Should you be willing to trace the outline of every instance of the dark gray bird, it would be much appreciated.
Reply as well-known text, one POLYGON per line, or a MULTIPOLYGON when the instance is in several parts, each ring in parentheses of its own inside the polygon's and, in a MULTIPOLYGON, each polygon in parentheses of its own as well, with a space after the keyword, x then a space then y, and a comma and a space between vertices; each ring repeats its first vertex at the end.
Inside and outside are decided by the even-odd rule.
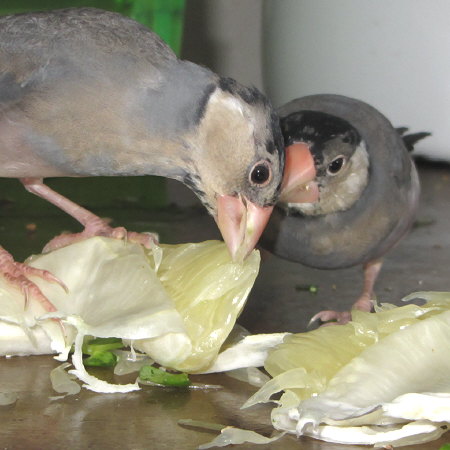
MULTIPOLYGON (((134 21, 115 13, 88 8, 22 14, 0 17, 0 176, 19 178, 28 190, 50 201, 77 219, 85 228, 82 237, 97 234, 119 236, 124 234, 124 229, 111 229, 96 216, 56 193, 42 183, 44 177, 82 177, 87 176, 156 175, 173 178, 184 183, 193 190, 216 220, 233 257, 242 259, 254 247, 279 195, 284 161, 283 145, 278 119, 266 98, 256 89, 243 87, 232 79, 220 77, 203 67, 181 60, 151 31, 134 21)), ((2 270, 16 279, 17 263, 13 268, 9 255, 3 250, 2 270)))
MULTIPOLYGON (((409 231, 414 219, 419 197, 419 182, 415 166, 408 152, 416 141, 428 135, 424 133, 402 136, 406 129, 396 130, 382 114, 362 101, 337 95, 314 95, 294 100, 281 107, 279 112, 286 148, 286 161, 285 178, 292 178, 292 169, 289 165, 290 154, 311 154, 315 162, 319 201, 298 204, 295 189, 283 191, 261 241, 263 247, 283 258, 316 268, 325 269, 337 269, 362 264, 364 268, 364 289, 354 308, 370 311, 372 307, 373 289, 383 256, 409 231)), ((343 322, 350 320, 350 314, 333 311, 323 311, 312 318, 327 321, 334 319, 343 322)))

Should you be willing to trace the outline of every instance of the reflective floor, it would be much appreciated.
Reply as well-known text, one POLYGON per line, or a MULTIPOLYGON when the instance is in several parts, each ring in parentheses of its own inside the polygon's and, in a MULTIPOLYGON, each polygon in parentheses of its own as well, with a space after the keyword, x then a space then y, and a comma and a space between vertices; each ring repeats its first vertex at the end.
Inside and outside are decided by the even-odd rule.
MULTIPOLYGON (((271 433, 269 418, 270 407, 262 406, 241 412, 240 407, 255 389, 224 375, 196 376, 193 381, 221 385, 221 389, 208 391, 145 387, 142 391, 126 394, 97 394, 84 390, 77 395, 54 401, 48 373, 59 364, 49 356, 0 359, 0 390, 18 392, 18 399, 14 405, 0 407, 0 449, 192 449, 214 438, 214 433, 182 427, 177 424, 178 419, 191 419, 253 429, 267 435, 271 433)), ((264 261, 260 274, 239 322, 253 332, 304 331, 309 318, 315 313, 326 308, 347 309, 358 295, 362 282, 360 268, 332 271, 313 270, 269 256, 264 261), (317 293, 308 292, 304 286, 317 286, 317 293)), ((423 187, 422 200, 416 227, 386 259, 376 290, 380 301, 398 303, 403 296, 417 290, 450 290, 450 167, 422 163, 419 168, 423 187)), ((114 217, 116 223, 137 231, 154 230, 160 233, 162 242, 170 243, 205 240, 218 237, 213 221, 199 207, 171 208, 152 212, 129 206, 96 210, 101 216, 114 217)), ((25 207, 22 212, 5 200, 0 204, 0 221, 1 243, 19 259, 39 250, 45 242, 62 230, 77 230, 77 224, 56 210, 40 214, 25 207)), ((298 439, 286 435, 279 441, 266 446, 240 445, 241 449, 263 449, 348 450, 365 447, 329 444, 306 438, 298 439)), ((436 450, 450 439, 450 432, 441 439, 428 444, 402 448, 436 450)), ((114 382, 109 371, 98 369, 97 375, 114 382)), ((132 382, 134 377, 121 377, 117 382, 132 382)))

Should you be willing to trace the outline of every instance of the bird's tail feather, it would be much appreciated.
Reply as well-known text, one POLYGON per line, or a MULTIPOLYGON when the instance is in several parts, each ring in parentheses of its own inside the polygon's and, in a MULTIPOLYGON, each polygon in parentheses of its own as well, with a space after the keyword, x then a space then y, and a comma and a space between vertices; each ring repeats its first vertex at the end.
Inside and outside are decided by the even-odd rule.
POLYGON ((398 127, 400 128, 396 128, 396 130, 401 136, 406 147, 410 152, 414 150, 414 145, 419 141, 431 135, 431 133, 429 132, 420 132, 409 134, 404 134, 408 131, 408 127, 398 127))

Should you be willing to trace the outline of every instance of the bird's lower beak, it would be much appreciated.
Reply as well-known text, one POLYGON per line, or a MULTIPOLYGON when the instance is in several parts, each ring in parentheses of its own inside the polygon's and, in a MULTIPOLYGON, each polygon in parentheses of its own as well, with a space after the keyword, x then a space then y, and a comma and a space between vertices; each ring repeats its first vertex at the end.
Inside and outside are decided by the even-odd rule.
POLYGON ((316 202, 319 198, 319 191, 317 183, 315 182, 316 172, 313 158, 308 144, 304 143, 295 143, 285 148, 285 167, 281 193, 280 197, 280 201, 284 203, 311 203, 316 202))
POLYGON ((256 245, 269 219, 274 206, 266 207, 262 207, 258 206, 244 198, 225 195, 220 195, 217 199, 217 215, 215 218, 219 229, 234 261, 240 261, 244 260, 256 245))

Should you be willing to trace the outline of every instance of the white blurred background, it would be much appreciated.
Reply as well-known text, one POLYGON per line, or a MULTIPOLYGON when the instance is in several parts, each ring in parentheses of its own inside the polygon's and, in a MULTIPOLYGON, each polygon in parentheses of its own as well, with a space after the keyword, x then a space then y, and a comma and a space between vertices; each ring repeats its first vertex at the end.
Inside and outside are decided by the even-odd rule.
POLYGON ((355 97, 368 102, 385 114, 395 126, 408 126, 413 131, 431 131, 434 135, 417 145, 417 153, 433 159, 450 161, 450 1, 446 0, 307 0, 188 0, 187 4, 183 51, 182 57, 205 65, 222 75, 230 76, 245 84, 252 84, 264 91, 276 106, 300 96, 316 93, 337 93, 355 97))

